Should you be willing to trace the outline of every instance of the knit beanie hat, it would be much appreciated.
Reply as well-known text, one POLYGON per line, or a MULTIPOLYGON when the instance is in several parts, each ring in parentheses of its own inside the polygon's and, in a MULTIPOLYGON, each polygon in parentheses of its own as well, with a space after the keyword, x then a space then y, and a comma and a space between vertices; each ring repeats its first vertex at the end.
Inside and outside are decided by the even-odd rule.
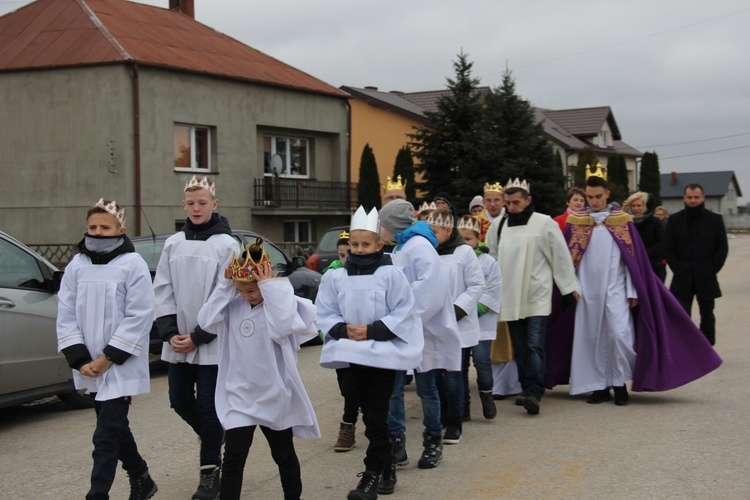
POLYGON ((436 201, 441 200, 445 202, 450 206, 453 207, 453 205, 448 194, 444 192, 439 192, 434 196, 433 201, 436 201))
POLYGON ((415 222, 414 207, 406 200, 397 199, 389 202, 383 206, 379 213, 381 226, 393 233, 398 233, 410 226, 415 222))
POLYGON ((474 206, 480 206, 484 207, 483 198, 481 195, 476 195, 471 201, 469 207, 469 211, 470 213, 474 206))

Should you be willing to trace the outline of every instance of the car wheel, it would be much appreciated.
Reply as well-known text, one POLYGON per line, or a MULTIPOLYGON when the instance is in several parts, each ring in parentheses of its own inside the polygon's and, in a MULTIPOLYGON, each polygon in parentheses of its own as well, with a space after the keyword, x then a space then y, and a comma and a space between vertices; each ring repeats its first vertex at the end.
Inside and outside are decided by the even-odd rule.
POLYGON ((73 409, 86 409, 93 408, 94 402, 90 394, 81 389, 80 391, 75 391, 58 394, 57 397, 64 403, 73 409))

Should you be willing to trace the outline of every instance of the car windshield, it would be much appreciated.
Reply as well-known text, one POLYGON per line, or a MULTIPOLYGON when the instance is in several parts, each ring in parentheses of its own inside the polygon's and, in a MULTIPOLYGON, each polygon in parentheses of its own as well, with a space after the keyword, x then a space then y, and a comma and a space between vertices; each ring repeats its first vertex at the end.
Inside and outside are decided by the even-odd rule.
POLYGON ((330 230, 325 233, 323 237, 319 242, 317 252, 320 253, 326 252, 324 253, 336 252, 337 248, 336 243, 338 242, 340 231, 339 229, 335 230, 330 230))
POLYGON ((153 270, 157 268, 158 263, 166 240, 160 239, 153 240, 151 239, 143 239, 145 240, 133 241, 136 252, 140 254, 147 263, 149 269, 153 270))

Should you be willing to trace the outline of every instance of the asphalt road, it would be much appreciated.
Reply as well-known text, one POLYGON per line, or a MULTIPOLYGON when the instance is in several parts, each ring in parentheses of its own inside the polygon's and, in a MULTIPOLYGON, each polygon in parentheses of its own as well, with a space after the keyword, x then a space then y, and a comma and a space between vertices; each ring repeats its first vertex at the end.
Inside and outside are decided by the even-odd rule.
MULTIPOLYGON (((569 397, 564 386, 547 393, 539 416, 531 417, 510 401, 498 401, 498 417, 492 421, 483 421, 475 386, 472 390, 472 421, 465 424, 461 443, 445 447, 444 461, 434 470, 420 470, 415 467, 421 448, 421 409, 412 385, 407 387, 407 448, 412 464, 398 471, 398 485, 392 498, 471 499, 518 498, 574 499, 589 498, 750 498, 750 435, 747 424, 750 400, 745 383, 750 377, 747 317, 750 301, 750 235, 730 239, 730 257, 719 278, 725 296, 717 301, 717 350, 725 361, 718 370, 689 385, 664 393, 631 394, 630 406, 586 405, 584 396, 569 397)), ((91 438, 95 423, 93 410, 71 411, 54 399, 0 411, 0 499, 81 499, 87 490, 91 463, 91 438)), ((356 485, 366 444, 361 425, 357 430, 357 447, 349 453, 336 453, 331 449, 336 438, 342 407, 334 372, 318 367, 320 347, 307 347, 299 353, 299 369, 316 410, 324 438, 295 441, 303 472, 304 499, 341 499, 356 485)), ((165 372, 156 370, 152 378, 152 393, 134 398, 130 421, 140 448, 160 489, 155 498, 188 500, 198 484, 198 440, 169 407, 165 372)), ((275 467, 262 434, 258 433, 249 457, 244 483, 244 497, 259 499, 283 498, 275 467)), ((128 498, 127 475, 120 469, 111 494, 114 499, 128 498)))

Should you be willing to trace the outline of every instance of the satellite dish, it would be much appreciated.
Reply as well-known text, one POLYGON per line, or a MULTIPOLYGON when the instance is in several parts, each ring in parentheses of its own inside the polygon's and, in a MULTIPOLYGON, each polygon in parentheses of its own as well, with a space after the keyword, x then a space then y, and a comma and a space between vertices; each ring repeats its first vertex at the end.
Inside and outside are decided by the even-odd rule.
POLYGON ((270 162, 270 169, 274 176, 278 177, 282 173, 283 167, 283 161, 281 156, 277 153, 272 156, 270 162))

